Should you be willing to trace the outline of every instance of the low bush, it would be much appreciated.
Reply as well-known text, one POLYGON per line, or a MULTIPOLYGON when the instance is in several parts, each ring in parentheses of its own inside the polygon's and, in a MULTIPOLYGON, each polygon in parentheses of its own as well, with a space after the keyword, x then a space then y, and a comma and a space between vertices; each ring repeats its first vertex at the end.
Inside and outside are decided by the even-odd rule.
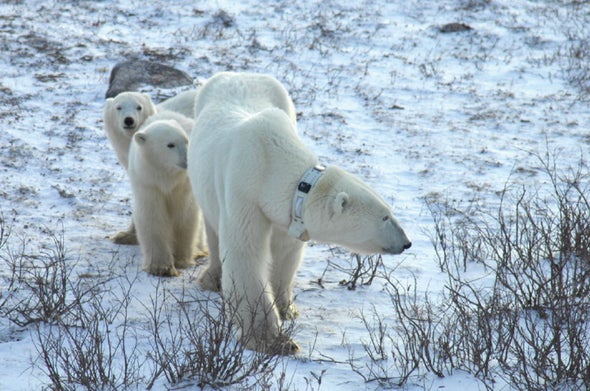
POLYGON ((585 161, 561 175, 555 160, 548 155, 539 159, 548 186, 534 188, 508 186, 501 192, 495 211, 473 202, 462 209, 459 204, 430 199, 426 201, 435 223, 432 239, 439 267, 448 279, 438 300, 432 300, 429 293, 419 294, 415 283, 405 284, 386 274, 386 285, 391 297, 393 314, 364 314, 362 318, 370 338, 363 348, 371 363, 360 368, 354 360, 350 361, 352 368, 367 381, 377 381, 386 386, 402 386, 416 376, 429 372, 438 376, 445 376, 455 370, 464 370, 475 376, 490 390, 499 379, 519 390, 584 390, 590 388, 590 337, 587 332, 590 325, 590 206, 587 198, 589 173, 585 161), (473 268, 484 270, 483 274, 468 273, 473 268))

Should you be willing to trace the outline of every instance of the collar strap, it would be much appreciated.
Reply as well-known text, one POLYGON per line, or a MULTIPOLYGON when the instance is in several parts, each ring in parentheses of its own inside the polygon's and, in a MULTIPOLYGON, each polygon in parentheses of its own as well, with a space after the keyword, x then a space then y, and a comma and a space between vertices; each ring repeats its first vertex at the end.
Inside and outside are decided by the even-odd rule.
POLYGON ((303 241, 309 240, 309 236, 305 227, 303 216, 305 208, 305 205, 308 194, 324 172, 325 167, 321 165, 316 165, 306 171, 298 183, 293 200, 291 216, 291 223, 288 232, 289 235, 303 241))

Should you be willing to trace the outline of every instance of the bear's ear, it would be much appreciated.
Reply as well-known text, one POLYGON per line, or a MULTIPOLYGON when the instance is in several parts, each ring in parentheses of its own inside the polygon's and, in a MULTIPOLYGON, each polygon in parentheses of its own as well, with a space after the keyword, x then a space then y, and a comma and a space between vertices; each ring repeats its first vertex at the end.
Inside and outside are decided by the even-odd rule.
POLYGON ((339 192, 335 197, 333 201, 332 209, 333 215, 339 215, 343 213, 346 208, 349 201, 349 196, 348 194, 344 192, 339 192))
POLYGON ((137 144, 142 145, 145 143, 147 138, 145 133, 137 132, 139 133, 135 133, 134 138, 137 144))
POLYGON ((152 106, 153 103, 150 96, 146 93, 141 93, 142 96, 144 100, 144 103, 149 106, 152 106))

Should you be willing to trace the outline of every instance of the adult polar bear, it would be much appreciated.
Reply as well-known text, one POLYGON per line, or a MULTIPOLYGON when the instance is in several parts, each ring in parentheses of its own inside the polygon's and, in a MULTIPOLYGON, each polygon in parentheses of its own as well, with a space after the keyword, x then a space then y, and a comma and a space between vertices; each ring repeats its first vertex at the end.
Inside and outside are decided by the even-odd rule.
POLYGON ((194 193, 205 217, 210 258, 208 268, 200 275, 200 283, 204 289, 219 289, 219 280, 230 319, 238 326, 241 340, 248 348, 270 352, 293 353, 298 350, 297 344, 281 335, 281 319, 294 317, 296 313, 293 303, 294 276, 302 258, 305 240, 309 239, 341 245, 357 252, 398 254, 411 246, 409 239, 392 215, 390 207, 362 181, 338 167, 317 168, 318 158, 298 139, 294 106, 286 90, 276 79, 266 75, 224 72, 213 76, 202 86, 195 102, 195 123, 188 151, 188 172, 194 193))

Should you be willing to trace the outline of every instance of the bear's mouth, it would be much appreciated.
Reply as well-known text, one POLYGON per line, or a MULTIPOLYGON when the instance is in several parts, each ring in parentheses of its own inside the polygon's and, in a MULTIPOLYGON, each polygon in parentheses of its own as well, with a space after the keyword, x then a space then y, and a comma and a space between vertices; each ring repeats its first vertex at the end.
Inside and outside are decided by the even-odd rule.
POLYGON ((124 126, 123 129, 124 134, 128 137, 132 137, 135 133, 137 131, 137 127, 135 126, 124 126))
POLYGON ((382 249, 382 253, 387 254, 397 255, 402 253, 404 250, 400 248, 395 246, 385 248, 384 246, 382 249))
POLYGON ((391 246, 386 248, 382 248, 382 253, 397 255, 403 253, 403 252, 411 247, 411 243, 409 242, 400 247, 398 246, 391 246))

